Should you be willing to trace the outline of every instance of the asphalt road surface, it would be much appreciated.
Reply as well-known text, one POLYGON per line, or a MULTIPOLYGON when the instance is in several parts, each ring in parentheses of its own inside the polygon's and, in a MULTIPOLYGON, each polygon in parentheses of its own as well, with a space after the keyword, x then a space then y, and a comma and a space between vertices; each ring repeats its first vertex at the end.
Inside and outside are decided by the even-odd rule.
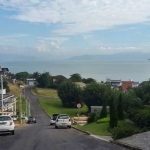
POLYGON ((127 148, 124 148, 120 146, 107 142, 97 139, 91 136, 74 129, 65 129, 67 128, 61 129, 55 129, 55 127, 49 125, 49 118, 45 113, 41 107, 38 101, 38 97, 32 95, 30 91, 31 86, 29 86, 25 88, 25 94, 31 102, 31 114, 35 116, 36 116, 37 122, 36 124, 27 124, 21 127, 16 128, 15 133, 15 135, 1 133, 0 136, 0 150, 127 150, 127 148))

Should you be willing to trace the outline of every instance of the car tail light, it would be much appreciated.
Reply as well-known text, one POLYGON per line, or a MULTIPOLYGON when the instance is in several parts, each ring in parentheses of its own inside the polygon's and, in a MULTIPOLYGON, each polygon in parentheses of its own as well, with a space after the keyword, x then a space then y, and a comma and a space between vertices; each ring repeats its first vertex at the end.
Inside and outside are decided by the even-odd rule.
POLYGON ((10 122, 10 125, 12 125, 12 122, 10 122))
POLYGON ((69 118, 69 123, 71 121, 69 118))

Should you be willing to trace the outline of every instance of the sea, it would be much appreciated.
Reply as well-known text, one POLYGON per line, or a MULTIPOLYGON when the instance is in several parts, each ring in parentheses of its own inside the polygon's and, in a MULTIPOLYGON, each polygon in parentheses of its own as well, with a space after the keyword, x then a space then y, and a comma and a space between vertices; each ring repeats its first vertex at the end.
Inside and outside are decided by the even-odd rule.
POLYGON ((108 77, 108 79, 117 80, 128 81, 130 80, 138 82, 148 81, 150 78, 150 60, 132 61, 107 61, 89 60, 91 61, 85 60, 54 60, 52 61, 0 61, 0 66, 3 68, 8 68, 10 72, 14 74, 25 71, 32 74, 32 73, 37 72, 41 73, 48 72, 53 76, 58 75, 62 75, 66 77, 66 78, 70 78, 70 75, 76 73, 80 74, 82 78, 92 78, 96 80, 97 82, 101 82, 101 81, 105 82, 108 77))

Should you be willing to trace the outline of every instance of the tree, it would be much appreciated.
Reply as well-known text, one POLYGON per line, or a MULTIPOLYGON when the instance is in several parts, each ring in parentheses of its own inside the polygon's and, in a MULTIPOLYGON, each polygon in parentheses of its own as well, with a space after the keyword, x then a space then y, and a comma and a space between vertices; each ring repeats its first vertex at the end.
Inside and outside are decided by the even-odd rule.
POLYGON ((15 74, 16 78, 16 79, 26 82, 26 80, 29 76, 29 73, 25 71, 26 72, 20 72, 15 74))
POLYGON ((82 97, 82 89, 70 81, 65 81, 63 82, 62 82, 58 88, 58 95, 60 98, 63 106, 66 107, 73 108, 77 107, 77 103, 82 103, 81 99, 82 97))
MULTIPOLYGON (((3 89, 6 89, 6 92, 10 92, 9 85, 8 87, 8 83, 5 79, 3 82, 3 89)), ((0 88, 2 88, 1 85, 1 81, 0 84, 0 88)))
POLYGON ((100 118, 104 118, 107 117, 107 110, 106 105, 107 107, 106 100, 103 101, 103 106, 100 114, 100 118))
POLYGON ((39 78, 40 74, 41 73, 35 72, 34 72, 32 76, 33 78, 37 80, 39 78))
POLYGON ((117 120, 118 122, 116 110, 114 103, 114 99, 112 95, 110 103, 110 109, 109 107, 110 111, 110 122, 109 123, 111 128, 117 127, 117 120))
POLYGON ((91 106, 101 106, 103 105, 103 101, 104 99, 108 99, 109 94, 111 89, 110 90, 110 86, 107 86, 107 85, 95 82, 92 82, 90 83, 84 88, 83 93, 83 100, 87 106, 88 108, 89 113, 91 110, 91 106))
POLYGON ((53 76, 53 85, 56 87, 58 87, 62 82, 67 80, 67 78, 61 75, 56 75, 58 76, 53 76))
POLYGON ((122 98, 122 93, 120 93, 119 98, 119 102, 117 108, 117 115, 119 120, 123 120, 124 118, 124 112, 122 98))
POLYGON ((96 82, 96 80, 92 78, 86 78, 88 79, 83 78, 82 81, 83 82, 86 84, 89 84, 91 82, 96 82))
POLYGON ((50 72, 46 72, 42 74, 37 78, 38 86, 43 88, 47 88, 51 86, 52 84, 52 76, 48 73, 50 72))
POLYGON ((76 73, 69 76, 71 76, 69 79, 73 82, 81 82, 82 80, 82 78, 80 74, 76 73))

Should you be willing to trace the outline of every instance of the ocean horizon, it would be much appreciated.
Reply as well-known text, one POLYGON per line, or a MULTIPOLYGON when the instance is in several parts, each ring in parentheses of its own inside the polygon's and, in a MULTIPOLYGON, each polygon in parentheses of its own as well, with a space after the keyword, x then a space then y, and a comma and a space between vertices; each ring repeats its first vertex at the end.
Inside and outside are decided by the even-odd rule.
POLYGON ((37 72, 41 73, 48 72, 53 76, 58 75, 62 75, 68 78, 69 78, 71 74, 78 73, 80 74, 82 78, 92 78, 96 80, 98 82, 104 81, 105 82, 107 78, 117 80, 127 81, 131 80, 139 82, 146 81, 148 81, 150 77, 150 61, 147 60, 143 61, 103 61, 93 60, 87 61, 89 60, 84 61, 80 60, 54 60, 50 61, 0 61, 0 66, 3 68, 8 68, 10 72, 14 74, 25 71, 32 74, 32 73, 37 72))

